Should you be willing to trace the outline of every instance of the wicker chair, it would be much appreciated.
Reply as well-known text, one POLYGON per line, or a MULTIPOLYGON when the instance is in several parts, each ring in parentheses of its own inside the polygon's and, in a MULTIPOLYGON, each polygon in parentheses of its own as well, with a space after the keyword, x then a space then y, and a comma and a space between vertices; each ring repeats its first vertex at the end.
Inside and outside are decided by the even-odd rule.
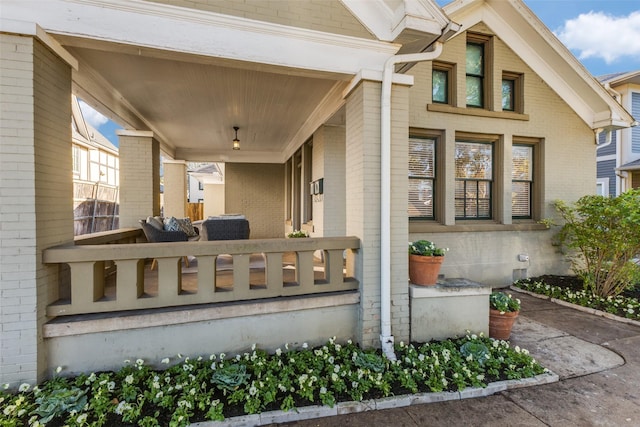
POLYGON ((249 239, 250 229, 248 220, 239 218, 211 218, 203 221, 201 228, 201 238, 208 241, 215 240, 232 240, 249 239))
MULTIPOLYGON (((190 239, 184 231, 173 231, 159 230, 146 222, 146 220, 139 220, 141 226, 146 238, 149 243, 168 242, 176 242, 187 241, 190 239)), ((157 262, 154 258, 150 269, 155 269, 157 262)), ((189 262, 187 256, 184 256, 185 266, 189 267, 189 262)))

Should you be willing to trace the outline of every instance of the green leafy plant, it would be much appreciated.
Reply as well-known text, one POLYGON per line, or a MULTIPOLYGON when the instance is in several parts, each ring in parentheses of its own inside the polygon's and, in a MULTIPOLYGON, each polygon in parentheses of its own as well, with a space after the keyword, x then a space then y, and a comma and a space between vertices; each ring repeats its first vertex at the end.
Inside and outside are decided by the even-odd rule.
POLYGON ((616 296, 634 283, 640 275, 640 267, 633 261, 640 253, 640 189, 628 191, 615 198, 591 195, 580 198, 573 206, 561 201, 556 201, 555 206, 565 223, 558 234, 559 242, 569 250, 569 257, 574 273, 583 279, 585 288, 600 297, 616 296))
POLYGON ((35 400, 37 407, 31 414, 38 414, 40 423, 45 424, 52 420, 55 417, 68 413, 81 411, 87 403, 86 391, 80 389, 75 387, 53 389, 50 393, 41 392, 35 400))
POLYGON ((295 230, 287 234, 287 237, 290 238, 300 238, 309 237, 309 235, 307 231, 301 230, 295 230))
POLYGON ((418 240, 409 244, 409 254, 415 255, 428 256, 444 256, 449 249, 447 248, 438 248, 435 243, 427 240, 418 240))
POLYGON ((509 294, 503 292, 497 291, 493 291, 490 296, 490 307, 503 313, 508 312, 515 312, 520 310, 521 306, 520 300, 516 298, 509 294))
POLYGON ((154 370, 141 359, 127 363, 120 371, 84 374, 74 378, 55 378, 36 388, 23 383, 15 393, 0 389, 0 426, 40 426, 47 420, 53 425, 83 426, 134 425, 146 427, 161 426, 180 427, 207 420, 221 420, 229 416, 258 413, 279 408, 284 411, 293 410, 298 406, 323 404, 331 407, 340 401, 380 398, 395 394, 463 389, 467 387, 485 387, 489 382, 509 378, 525 378, 540 374, 545 371, 527 352, 481 335, 469 335, 461 338, 421 344, 395 344, 397 361, 389 361, 378 351, 361 349, 350 340, 339 343, 334 337, 324 345, 312 349, 304 343, 299 349, 286 344, 271 354, 256 348, 228 359, 224 353, 193 359, 179 355, 175 358, 164 358, 165 370, 154 370))

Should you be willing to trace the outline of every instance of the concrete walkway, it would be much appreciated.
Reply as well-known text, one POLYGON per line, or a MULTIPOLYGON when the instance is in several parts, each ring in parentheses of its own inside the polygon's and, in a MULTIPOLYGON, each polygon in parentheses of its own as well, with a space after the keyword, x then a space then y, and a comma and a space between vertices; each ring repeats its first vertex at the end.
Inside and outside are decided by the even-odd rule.
POLYGON ((392 427, 411 426, 444 426, 448 427, 467 426, 640 426, 640 326, 609 319, 520 293, 522 310, 511 337, 511 344, 528 349, 539 362, 559 376, 559 382, 503 391, 492 396, 408 406, 400 408, 366 412, 278 424, 273 425, 292 427, 388 426, 392 427))

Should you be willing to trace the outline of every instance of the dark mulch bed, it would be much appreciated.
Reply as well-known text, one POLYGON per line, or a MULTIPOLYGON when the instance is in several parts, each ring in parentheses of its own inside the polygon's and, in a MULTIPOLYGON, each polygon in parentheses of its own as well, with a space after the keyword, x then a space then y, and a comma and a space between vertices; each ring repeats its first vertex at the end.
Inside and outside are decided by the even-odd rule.
MULTIPOLYGON (((548 275, 541 275, 543 276, 533 277, 526 280, 533 282, 540 281, 550 285, 577 291, 585 289, 584 288, 583 280, 576 276, 548 275)), ((633 288, 629 288, 622 293, 623 296, 633 298, 640 299, 640 283, 633 288)))

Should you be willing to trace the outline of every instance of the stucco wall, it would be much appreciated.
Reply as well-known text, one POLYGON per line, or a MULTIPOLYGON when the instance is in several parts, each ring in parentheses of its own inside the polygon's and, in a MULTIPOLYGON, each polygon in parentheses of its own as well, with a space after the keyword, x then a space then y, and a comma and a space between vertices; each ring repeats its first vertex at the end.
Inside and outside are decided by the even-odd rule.
POLYGON ((250 224, 251 238, 281 238, 284 234, 284 165, 276 164, 248 164, 230 163, 225 165, 225 197, 226 213, 239 213, 245 215, 250 224))
MULTIPOLYGON (((514 274, 522 274, 519 270, 526 269, 529 276, 547 273, 567 273, 567 264, 551 244, 552 230, 530 230, 536 226, 536 219, 555 217, 552 202, 558 199, 574 201, 583 195, 595 193, 596 171, 594 133, 555 92, 498 38, 494 38, 494 89, 499 93, 502 70, 524 74, 524 113, 520 119, 466 115, 464 105, 465 85, 464 62, 466 38, 461 35, 446 43, 439 61, 459 64, 456 74, 459 112, 453 113, 427 110, 431 100, 431 62, 419 64, 409 71, 415 78, 415 84, 410 90, 410 124, 412 128, 439 131, 443 135, 436 150, 446 151, 447 181, 453 181, 454 158, 452 151, 456 132, 500 135, 505 161, 500 175, 500 167, 494 168, 494 180, 505 183, 503 193, 493 195, 495 204, 494 221, 456 221, 452 215, 445 218, 437 218, 432 228, 410 233, 409 240, 423 239, 434 240, 438 245, 451 248, 441 271, 448 277, 464 277, 496 286, 505 286, 511 283, 514 274), (541 199, 538 218, 528 221, 533 227, 506 226, 500 231, 500 224, 508 224, 512 222, 510 217, 500 218, 500 212, 510 212, 503 207, 510 202, 510 143, 518 137, 531 137, 541 142, 535 148, 542 151, 540 173, 534 176, 534 185, 538 185, 541 199), (519 262, 516 257, 521 253, 529 254, 530 262, 519 262)), ((452 203, 453 195, 452 190, 446 194, 446 203, 452 203)), ((495 100, 495 111, 500 111, 499 97, 495 100)), ((482 24, 473 30, 487 30, 482 24)))
POLYGON ((175 364, 178 354, 192 358, 225 352, 229 357, 249 350, 253 344, 270 352, 288 343, 294 348, 299 348, 305 341, 311 347, 323 344, 335 336, 339 343, 354 338, 357 321, 357 305, 358 297, 355 292, 348 297, 326 296, 316 298, 277 300, 220 306, 188 312, 172 312, 118 317, 117 326, 109 319, 73 323, 47 332, 50 336, 46 340, 50 355, 48 362, 51 371, 58 366, 65 366, 65 374, 92 372, 108 369, 117 370, 123 366, 125 360, 143 359, 146 364, 161 367, 160 361, 167 356, 175 364))

